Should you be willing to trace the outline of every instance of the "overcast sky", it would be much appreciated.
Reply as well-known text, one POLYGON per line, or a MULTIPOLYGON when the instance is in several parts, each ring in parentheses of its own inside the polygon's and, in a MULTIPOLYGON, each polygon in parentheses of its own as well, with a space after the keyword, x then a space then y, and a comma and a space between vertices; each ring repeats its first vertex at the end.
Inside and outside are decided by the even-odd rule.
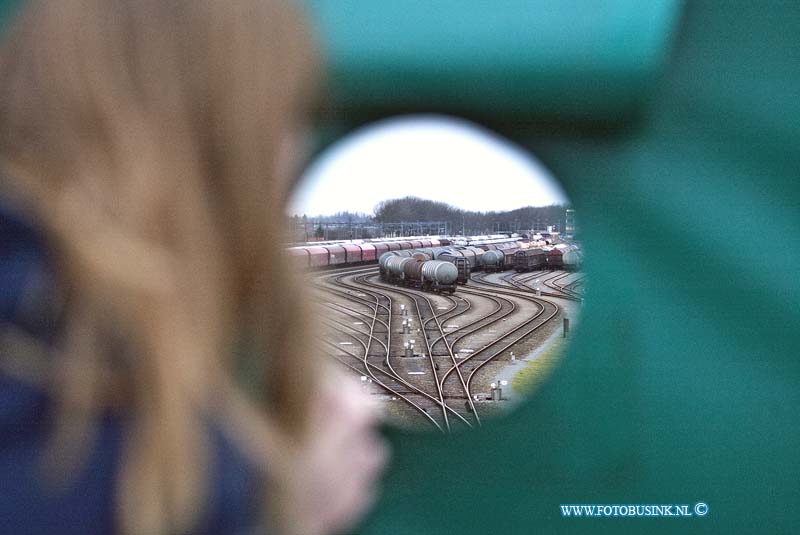
POLYGON ((289 214, 327 215, 342 211, 370 213, 380 201, 412 195, 426 199, 445 202, 458 208, 477 211, 509 210, 529 205, 540 206, 566 202, 566 195, 549 172, 526 153, 502 138, 464 121, 431 116, 411 118, 391 119, 365 128, 333 145, 308 167, 290 203, 289 214))

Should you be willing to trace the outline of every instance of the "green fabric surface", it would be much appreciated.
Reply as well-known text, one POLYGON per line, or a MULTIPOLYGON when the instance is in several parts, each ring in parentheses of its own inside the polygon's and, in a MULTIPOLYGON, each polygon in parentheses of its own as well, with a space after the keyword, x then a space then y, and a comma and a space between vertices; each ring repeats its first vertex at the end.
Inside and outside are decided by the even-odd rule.
POLYGON ((589 120, 607 120, 634 112, 645 100, 665 59, 667 46, 678 11, 676 0, 639 1, 631 0, 574 1, 512 0, 489 1, 439 0, 432 2, 409 0, 382 2, 371 0, 308 0, 319 30, 331 74, 329 88, 330 108, 351 115, 401 109, 449 111, 475 117, 524 120, 532 116, 567 116, 589 120))
POLYGON ((387 430, 394 456, 378 506, 357 532, 365 535, 602 532, 796 533, 800 486, 800 267, 800 2, 691 2, 679 16, 675 2, 459 2, 312 0, 332 68, 328 113, 358 122, 363 115, 432 109, 487 119, 494 128, 533 150, 560 178, 578 210, 586 251, 589 297, 565 359, 534 397, 511 415, 472 432, 450 436, 387 430), (562 503, 687 503, 708 502, 707 517, 683 519, 563 519, 557 506, 562 503), (619 121, 635 112, 638 120, 612 130, 584 129, 581 120, 619 121))
POLYGON ((0 0, 0 38, 2 38, 2 33, 11 22, 20 6, 23 4, 23 0, 0 0))
MULTIPOLYGON (((358 532, 364 535, 426 534, 639 533, 796 533, 800 485, 800 288, 800 45, 800 2, 707 2, 687 4, 681 14, 663 73, 650 73, 658 83, 634 121, 612 130, 583 128, 570 95, 538 103, 521 96, 512 102, 497 103, 500 81, 523 76, 533 87, 541 74, 545 91, 559 74, 526 64, 551 50, 570 58, 572 51, 552 47, 504 58, 491 72, 514 70, 487 80, 474 80, 474 93, 452 86, 447 110, 484 106, 494 114, 492 126, 532 150, 561 179, 576 208, 584 235, 589 296, 565 359, 544 386, 517 411, 476 431, 450 436, 387 430, 395 454, 379 504, 358 532), (559 503, 699 503, 709 504, 709 515, 701 518, 561 518, 559 503), (523 125, 504 114, 515 106, 533 119, 523 125), (554 111, 557 119, 535 120, 554 111)), ((340 101, 398 111, 437 109, 453 80, 446 70, 435 70, 445 57, 478 67, 465 54, 493 48, 497 35, 473 26, 458 40, 471 46, 435 52, 417 42, 420 32, 430 31, 429 4, 401 2, 386 8, 400 28, 369 28, 369 50, 355 50, 359 37, 340 35, 331 53, 340 77, 335 86, 349 94, 340 101), (402 55, 380 47, 381 31, 407 36, 402 55), (413 84, 407 80, 409 62, 420 66, 413 84)), ((347 20, 342 33, 371 21, 380 8, 345 2, 322 3, 324 16, 347 20)), ((626 101, 597 87, 598 94, 583 96, 599 117, 626 101)), ((522 4, 487 3, 505 23, 524 17, 522 4)), ((564 47, 583 45, 566 39, 586 33, 578 20, 561 28, 564 47)), ((579 79, 586 74, 578 62, 561 66, 579 79)), ((454 3, 444 2, 456 21, 468 17, 454 3)), ((631 66, 631 55, 618 55, 621 71, 631 66)), ((639 3, 624 6, 634 12, 651 8, 639 3)), ((613 72, 614 54, 609 55, 606 72, 613 72)))

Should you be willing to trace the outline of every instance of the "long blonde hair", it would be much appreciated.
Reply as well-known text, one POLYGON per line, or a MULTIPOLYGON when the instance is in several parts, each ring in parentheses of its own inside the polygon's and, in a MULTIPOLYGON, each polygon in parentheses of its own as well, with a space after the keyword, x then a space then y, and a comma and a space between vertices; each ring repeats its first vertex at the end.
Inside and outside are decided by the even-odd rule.
POLYGON ((58 400, 53 437, 61 453, 84 451, 95 422, 114 403, 129 423, 117 500, 121 532, 130 533, 191 530, 206 495, 207 434, 203 422, 211 418, 226 424, 249 453, 270 472, 273 496, 280 497, 292 442, 302 440, 309 393, 314 388, 312 350, 300 333, 306 316, 281 249, 284 205, 289 183, 280 160, 303 115, 315 66, 312 42, 297 10, 278 0, 29 0, 0 48, 0 162, 3 195, 10 195, 32 215, 54 253, 64 300, 65 331, 60 353, 49 368, 47 382, 58 400), (250 394, 233 379, 237 370, 247 370, 250 394))

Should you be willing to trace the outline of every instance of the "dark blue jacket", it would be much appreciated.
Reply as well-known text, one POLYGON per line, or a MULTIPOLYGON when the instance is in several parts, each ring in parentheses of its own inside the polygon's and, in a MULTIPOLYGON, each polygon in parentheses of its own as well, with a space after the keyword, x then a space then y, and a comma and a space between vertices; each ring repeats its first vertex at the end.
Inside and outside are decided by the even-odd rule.
MULTIPOLYGON (((43 485, 41 477, 41 458, 48 436, 47 418, 50 401, 42 390, 3 374, 0 365, 0 534, 18 535, 54 533, 84 535, 114 533, 116 477, 120 467, 120 455, 125 435, 125 428, 120 418, 110 415, 102 419, 87 462, 65 490, 56 491, 43 485)), ((58 322, 51 307, 54 279, 43 240, 30 223, 0 199, 0 329, 14 328, 23 330, 50 345, 57 338, 58 322)), ((255 524, 259 485, 251 466, 214 425, 209 425, 209 432, 213 446, 211 493, 200 533, 217 534, 244 533, 255 524)), ((0 352, 10 350, 0 344, 0 352)))

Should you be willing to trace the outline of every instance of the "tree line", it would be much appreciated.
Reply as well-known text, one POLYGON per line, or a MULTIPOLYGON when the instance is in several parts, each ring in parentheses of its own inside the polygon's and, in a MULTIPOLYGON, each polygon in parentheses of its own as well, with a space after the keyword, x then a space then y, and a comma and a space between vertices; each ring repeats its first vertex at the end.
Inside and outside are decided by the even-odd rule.
MULTIPOLYGON (((398 231, 397 226, 391 224, 423 222, 446 222, 450 234, 478 235, 505 232, 520 232, 528 230, 546 230, 550 225, 559 231, 564 231, 566 205, 528 206, 508 211, 497 211, 479 212, 460 209, 446 203, 410 196, 402 198, 386 200, 376 204, 372 214, 342 211, 328 216, 291 216, 289 222, 293 241, 298 242, 323 239, 352 239, 381 237, 398 231)), ((404 235, 414 230, 407 226, 404 235)))
POLYGON ((432 201, 412 196, 383 201, 376 205, 373 214, 374 220, 379 223, 393 223, 405 221, 447 221, 454 234, 464 231, 468 234, 490 234, 496 232, 512 232, 531 229, 543 230, 552 225, 562 232, 565 226, 565 215, 566 205, 553 205, 537 207, 528 206, 508 211, 491 211, 483 212, 463 210, 443 202, 432 201))

